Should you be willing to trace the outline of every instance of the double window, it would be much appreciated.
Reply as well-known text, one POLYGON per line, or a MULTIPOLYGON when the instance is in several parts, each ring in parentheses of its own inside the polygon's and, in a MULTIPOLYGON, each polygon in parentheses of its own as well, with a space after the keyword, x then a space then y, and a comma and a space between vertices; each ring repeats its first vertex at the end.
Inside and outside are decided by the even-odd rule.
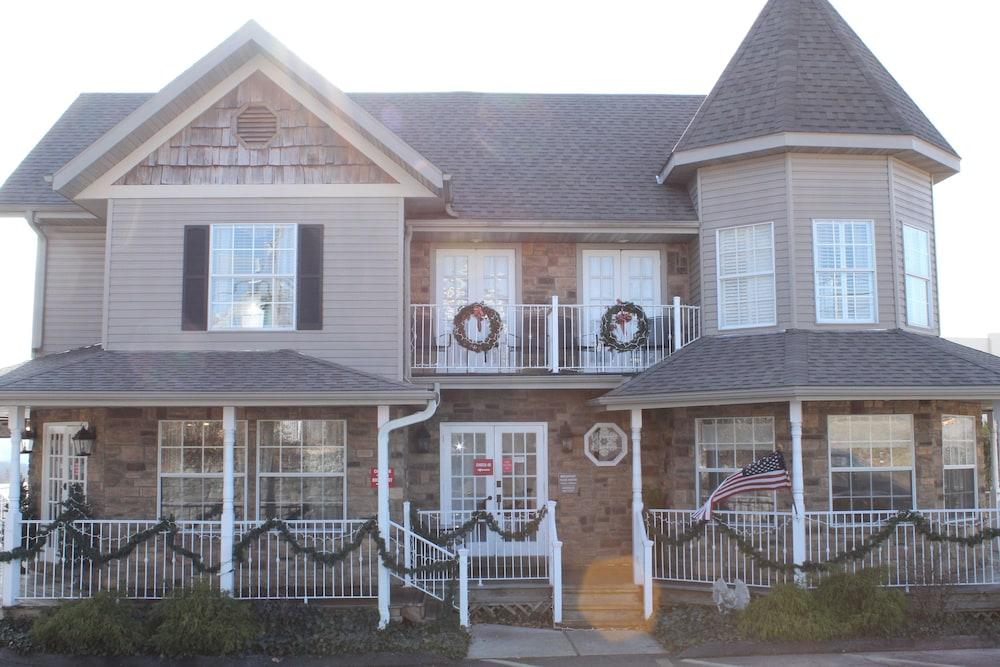
POLYGON ((904 224, 903 229, 903 241, 906 311, 907 323, 912 326, 923 327, 930 327, 930 261, 929 232, 904 224))
POLYGON ((913 415, 849 415, 851 416, 828 416, 828 429, 830 464, 831 508, 835 511, 905 510, 914 507, 913 484, 914 460, 913 415))
POLYGON ((817 323, 870 323, 876 321, 875 271, 873 224, 872 220, 813 220, 815 284, 817 323))
MULTIPOLYGON (((695 423, 697 454, 697 471, 698 505, 703 504, 712 491, 727 477, 753 461, 774 451, 775 442, 773 417, 742 417, 738 418, 719 418, 697 419, 695 423)), ((760 492, 735 496, 727 501, 728 508, 744 511, 768 511, 774 509, 774 492, 760 492)))
POLYGON ((944 415, 942 419, 942 450, 944 474, 943 484, 944 504, 946 509, 971 509, 977 506, 976 481, 976 436, 977 428, 976 419, 971 416, 944 415))
POLYGON ((776 321, 775 274, 773 225, 770 223, 725 228, 717 231, 719 321, 719 329, 731 329, 774 325, 776 321))
POLYGON ((297 226, 293 224, 215 224, 211 229, 209 329, 294 329, 296 302, 297 226))
MULTIPOLYGON (((345 517, 346 499, 346 422, 342 420, 268 420, 257 422, 257 518, 341 519, 345 517)), ((161 421, 159 425, 159 510, 161 516, 172 516, 180 520, 219 520, 222 511, 223 463, 223 430, 221 420, 190 421, 161 421)), ((247 477, 247 422, 239 421, 236 425, 234 468, 234 509, 237 520, 246 517, 247 477)))
MULTIPOLYGON (((219 520, 222 509, 223 463, 223 429, 221 421, 188 421, 172 420, 159 423, 159 516, 173 517, 179 520, 219 520)), ((247 423, 241 420, 237 423, 234 456, 234 509, 237 520, 245 517, 246 497, 247 423)))

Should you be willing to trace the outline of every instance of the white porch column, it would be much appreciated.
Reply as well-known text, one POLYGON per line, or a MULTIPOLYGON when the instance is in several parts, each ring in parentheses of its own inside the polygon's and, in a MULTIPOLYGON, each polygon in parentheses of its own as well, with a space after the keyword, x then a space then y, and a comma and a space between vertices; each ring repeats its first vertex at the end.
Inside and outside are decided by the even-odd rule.
MULTIPOLYGON (((377 524, 379 533, 382 539, 389 545, 390 533, 389 493, 389 446, 387 437, 385 443, 377 442, 377 524)), ((378 563, 378 605, 380 621, 379 625, 382 629, 388 624, 390 616, 390 572, 380 557, 378 563)), ((380 404, 377 408, 377 426, 381 429, 389 420, 389 406, 380 404)))
MULTIPOLYGON (((793 545, 793 561, 796 565, 800 565, 805 561, 806 549, 803 469, 802 454, 802 402, 798 400, 792 400, 789 404, 789 411, 792 451, 792 465, 791 474, 793 509, 792 525, 793 545)), ((801 583, 805 577, 802 572, 796 571, 796 580, 801 583)))
POLYGON ((998 462, 998 453, 1000 453, 1000 401, 994 401, 992 405, 992 414, 990 422, 991 428, 991 473, 993 489, 994 506, 1000 509, 1000 462, 998 462))
MULTIPOLYGON (((631 423, 632 465, 632 494, 633 532, 641 523, 641 514, 643 510, 642 485, 641 448, 642 409, 632 409, 630 413, 631 423)), ((634 584, 639 585, 643 583, 643 562, 642 541, 639 535, 633 534, 632 541, 634 584)))
POLYGON ((236 433, 235 407, 228 406, 223 408, 223 429, 224 433, 223 448, 223 493, 221 522, 220 575, 220 589, 224 592, 232 594, 234 589, 234 579, 232 554, 233 550, 235 525, 234 504, 234 453, 236 433))
MULTIPOLYGON (((4 536, 4 550, 9 551, 21 546, 21 522, 20 499, 21 482, 20 475, 20 457, 21 433, 24 428, 25 406, 14 406, 9 409, 10 450, 9 465, 9 480, 10 498, 4 536)), ((3 607, 9 607, 15 604, 19 595, 20 571, 20 561, 12 560, 4 566, 2 603, 3 607)), ((39 447, 43 444, 40 439, 36 441, 39 447)))

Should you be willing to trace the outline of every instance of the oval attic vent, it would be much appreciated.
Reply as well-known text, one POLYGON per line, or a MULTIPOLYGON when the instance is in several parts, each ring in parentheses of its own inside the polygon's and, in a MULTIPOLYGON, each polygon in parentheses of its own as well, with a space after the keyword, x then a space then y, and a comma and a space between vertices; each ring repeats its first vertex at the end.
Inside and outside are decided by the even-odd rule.
POLYGON ((245 143, 252 146, 264 146, 277 134, 277 116, 264 106, 251 106, 244 110, 237 118, 237 133, 240 139, 245 143))

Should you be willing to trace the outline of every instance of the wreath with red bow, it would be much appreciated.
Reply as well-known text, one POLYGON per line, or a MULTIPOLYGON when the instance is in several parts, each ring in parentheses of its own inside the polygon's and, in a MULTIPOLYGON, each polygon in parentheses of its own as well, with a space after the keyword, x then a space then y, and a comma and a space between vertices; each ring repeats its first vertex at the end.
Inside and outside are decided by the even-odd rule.
POLYGON ((498 345, 503 326, 503 321, 497 310, 480 302, 465 305, 458 311, 453 320, 453 335, 458 344, 462 347, 473 352, 486 352, 494 348, 498 345), (486 337, 480 340, 472 340, 467 333, 467 324, 470 319, 475 319, 477 332, 482 332, 485 321, 488 325, 488 329, 486 337))
POLYGON ((602 317, 600 329, 600 340, 602 344, 616 352, 626 352, 635 350, 644 346, 648 340, 650 324, 647 316, 639 305, 629 302, 623 302, 619 300, 615 305, 609 307, 602 317), (630 338, 623 340, 618 338, 614 332, 617 327, 623 337, 626 333, 627 325, 634 320, 636 321, 636 330, 630 338))

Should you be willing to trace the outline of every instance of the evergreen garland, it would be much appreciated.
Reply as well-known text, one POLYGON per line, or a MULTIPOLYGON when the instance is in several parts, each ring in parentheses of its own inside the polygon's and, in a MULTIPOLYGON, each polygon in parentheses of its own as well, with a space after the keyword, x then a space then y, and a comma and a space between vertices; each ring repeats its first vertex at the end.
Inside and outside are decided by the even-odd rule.
POLYGON ((411 505, 411 528, 417 535, 442 547, 446 547, 466 537, 481 523, 486 525, 488 529, 498 535, 505 541, 520 541, 536 535, 545 516, 548 508, 544 506, 535 512, 534 516, 521 529, 513 531, 505 530, 499 525, 491 512, 484 510, 474 511, 467 520, 455 528, 442 530, 432 533, 424 530, 421 524, 418 511, 415 505, 411 505))
POLYGON ((605 312, 600 321, 599 337, 601 343, 616 352, 626 352, 639 349, 646 344, 650 331, 650 321, 641 306, 631 302, 619 302, 609 307, 605 312), (630 339, 622 341, 615 336, 615 326, 619 327, 624 335, 625 324, 633 320, 636 319, 636 331, 630 339))
MULTIPOLYGON (((735 542, 740 553, 753 559, 758 565, 780 572, 790 573, 797 570, 807 573, 817 573, 828 572, 845 563, 863 559, 887 541, 900 523, 911 523, 917 532, 932 542, 945 542, 970 546, 976 546, 1000 537, 1000 528, 986 527, 974 535, 964 536, 954 536, 934 530, 925 516, 913 510, 903 510, 887 520, 878 531, 868 536, 858 545, 851 549, 839 553, 825 561, 805 561, 800 565, 774 560, 754 546, 751 541, 717 517, 713 521, 724 534, 735 542)), ((672 537, 653 527, 652 514, 644 509, 644 518, 648 530, 652 531, 659 542, 675 547, 682 546, 704 536, 708 521, 695 522, 681 534, 672 537)))

